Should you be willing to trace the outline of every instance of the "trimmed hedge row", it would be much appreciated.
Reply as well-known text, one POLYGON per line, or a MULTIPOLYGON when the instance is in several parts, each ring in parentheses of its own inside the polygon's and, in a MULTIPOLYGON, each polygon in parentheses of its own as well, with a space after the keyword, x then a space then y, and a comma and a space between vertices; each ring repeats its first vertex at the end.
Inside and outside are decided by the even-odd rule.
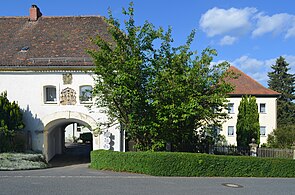
POLYGON ((239 156, 221 156, 205 154, 193 153, 147 152, 120 152, 101 150, 91 151, 91 168, 102 170, 108 170, 146 174, 156 176, 184 176, 188 177, 201 176, 214 177, 212 176, 229 177, 295 177, 295 160, 287 159, 273 159, 239 156))

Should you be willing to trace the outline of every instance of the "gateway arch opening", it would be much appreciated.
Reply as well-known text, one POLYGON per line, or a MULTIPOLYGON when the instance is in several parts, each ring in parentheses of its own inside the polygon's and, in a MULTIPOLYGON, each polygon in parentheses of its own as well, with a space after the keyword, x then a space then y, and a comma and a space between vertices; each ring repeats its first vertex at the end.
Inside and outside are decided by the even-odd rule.
POLYGON ((62 152, 55 155, 49 162, 52 166, 63 166, 75 164, 88 163, 90 162, 90 152, 91 152, 93 148, 92 143, 93 145, 92 133, 90 129, 78 123, 73 123, 61 128, 62 130, 61 138, 62 144, 62 152))
POLYGON ((66 118, 62 117, 56 118, 51 118, 45 127, 44 142, 44 150, 43 152, 46 157, 46 160, 53 166, 62 166, 74 164, 86 163, 90 162, 90 153, 93 148, 93 121, 88 118, 80 113, 79 112, 80 119, 79 117, 71 118, 72 117, 66 118))

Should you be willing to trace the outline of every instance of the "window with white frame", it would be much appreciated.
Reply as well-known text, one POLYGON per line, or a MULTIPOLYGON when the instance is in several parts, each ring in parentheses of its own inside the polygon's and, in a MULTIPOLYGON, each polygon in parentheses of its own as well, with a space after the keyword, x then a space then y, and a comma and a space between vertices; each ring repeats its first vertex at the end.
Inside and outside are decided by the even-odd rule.
POLYGON ((264 103, 260 103, 259 106, 259 112, 262 113, 266 113, 266 104, 264 103))
POLYGON ((44 89, 44 99, 45 103, 56 103, 57 101, 56 87, 54 86, 45 86, 44 89))
POLYGON ((228 126, 228 136, 234 136, 234 126, 228 126))
POLYGON ((260 126, 260 136, 266 136, 266 126, 260 126))
POLYGON ((92 86, 88 85, 84 85, 86 86, 81 86, 80 89, 80 102, 83 103, 91 103, 92 101, 92 86))
POLYGON ((228 103, 228 113, 230 114, 234 113, 234 103, 228 103))

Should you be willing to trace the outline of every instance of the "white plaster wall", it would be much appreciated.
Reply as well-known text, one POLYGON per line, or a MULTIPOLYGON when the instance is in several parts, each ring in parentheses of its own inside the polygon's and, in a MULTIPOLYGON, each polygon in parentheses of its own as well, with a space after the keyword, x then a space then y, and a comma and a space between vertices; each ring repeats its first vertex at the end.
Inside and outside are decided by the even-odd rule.
POLYGON ((262 144, 267 142, 267 137, 273 130, 277 128, 277 102, 276 98, 257 98, 257 104, 264 103, 266 104, 266 112, 264 113, 260 113, 259 118, 260 126, 266 126, 266 135, 260 137, 260 143, 262 144))
MULTIPOLYGON (((260 113, 259 116, 259 120, 260 126, 266 126, 266 135, 264 136, 260 136, 260 144, 266 143, 268 134, 270 134, 276 127, 277 122, 277 118, 276 113, 277 113, 276 106, 276 98, 274 97, 257 97, 256 100, 258 107, 258 112, 259 110, 259 104, 261 103, 265 103, 266 105, 266 113, 260 113)), ((239 104, 242 98, 238 97, 234 97, 232 98, 228 98, 229 102, 227 103, 234 103, 234 113, 230 114, 229 113, 230 119, 224 122, 222 126, 222 130, 219 133, 225 136, 228 143, 232 145, 236 145, 236 127, 238 111, 239 104), (228 136, 228 126, 234 126, 235 131, 233 136, 228 136)))
MULTIPOLYGON (((24 110, 24 120, 26 124, 25 130, 31 131, 32 137, 32 149, 39 151, 43 151, 44 145, 43 131, 45 126, 44 121, 50 115, 57 113, 64 113, 69 112, 78 113, 82 113, 92 118, 98 122, 102 122, 106 121, 106 116, 100 112, 101 111, 94 106, 90 109, 86 107, 86 104, 81 104, 79 100, 79 87, 85 85, 93 85, 94 81, 91 75, 83 72, 67 72, 72 74, 72 84, 64 84, 63 79, 63 75, 65 72, 0 72, 0 92, 7 91, 9 100, 18 102, 20 108, 24 110), (74 89, 76 92, 76 98, 77 102, 76 105, 60 105, 60 95, 61 91, 68 87, 74 89), (44 101, 44 87, 49 85, 56 86, 57 94, 57 103, 46 104, 44 101)), ((120 147, 119 138, 118 134, 119 130, 110 127, 109 131, 111 131, 116 137, 114 146, 114 150, 118 150, 120 147)), ((103 142, 98 140, 94 143, 94 149, 103 149, 103 142)), ((99 135, 98 137, 94 139, 101 139, 99 135)), ((66 118, 62 114, 61 117, 66 118)), ((46 121, 47 123, 51 121, 46 121)))

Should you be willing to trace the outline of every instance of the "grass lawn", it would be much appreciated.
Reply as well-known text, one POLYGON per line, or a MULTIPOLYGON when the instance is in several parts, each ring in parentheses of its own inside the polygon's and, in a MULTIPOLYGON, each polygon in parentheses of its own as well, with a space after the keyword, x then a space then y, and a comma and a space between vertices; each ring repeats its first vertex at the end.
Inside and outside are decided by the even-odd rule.
POLYGON ((7 170, 21 170, 38 169, 47 168, 48 166, 43 155, 41 154, 20 153, 0 153, 0 171, 7 170))

